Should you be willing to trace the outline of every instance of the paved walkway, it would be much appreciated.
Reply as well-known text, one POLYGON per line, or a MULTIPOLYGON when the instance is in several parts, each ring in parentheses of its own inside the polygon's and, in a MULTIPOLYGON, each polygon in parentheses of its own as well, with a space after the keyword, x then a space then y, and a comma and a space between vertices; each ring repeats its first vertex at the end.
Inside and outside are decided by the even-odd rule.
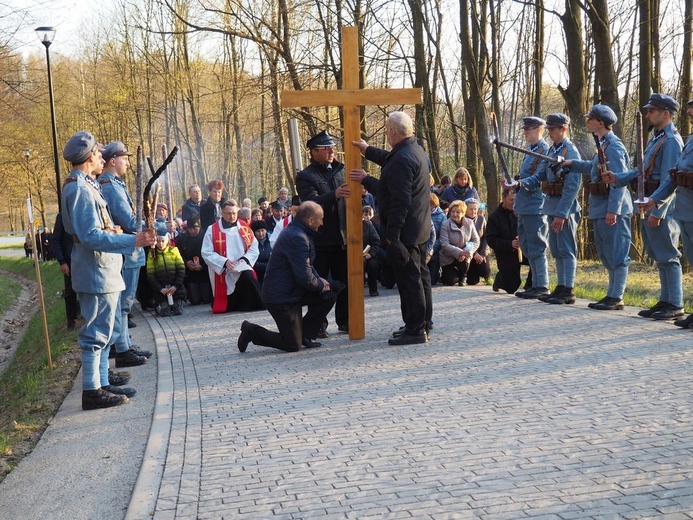
POLYGON ((321 348, 289 354, 251 344, 245 355, 237 352, 236 341, 242 318, 273 327, 271 317, 266 312, 212 316, 207 308, 188 307, 180 319, 147 317, 154 333, 159 361, 158 395, 150 438, 127 518, 153 519, 368 517, 389 518, 576 518, 693 518, 693 332, 635 317, 635 309, 611 313, 588 310, 584 300, 573 306, 553 306, 494 293, 487 287, 435 288, 435 326, 429 345, 389 348, 387 338, 399 324, 399 302, 393 290, 366 300, 366 340, 349 342, 346 335, 334 333, 321 348))

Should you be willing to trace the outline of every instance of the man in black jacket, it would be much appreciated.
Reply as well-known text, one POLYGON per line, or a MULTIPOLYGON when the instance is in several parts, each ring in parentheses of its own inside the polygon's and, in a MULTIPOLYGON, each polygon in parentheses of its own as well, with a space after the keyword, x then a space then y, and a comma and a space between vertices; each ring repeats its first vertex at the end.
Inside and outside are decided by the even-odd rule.
POLYGON ((430 274, 426 264, 426 245, 431 233, 429 163, 427 155, 414 136, 412 119, 405 112, 392 112, 385 125, 388 142, 393 149, 389 152, 369 145, 363 140, 353 142, 369 160, 382 166, 380 180, 367 175, 363 170, 355 169, 350 172, 350 178, 362 182, 368 191, 375 194, 383 224, 387 258, 394 271, 401 302, 402 315, 405 326, 394 332, 388 343, 394 345, 426 343, 432 322, 432 302, 430 274))
POLYGON ((283 230, 276 243, 269 261, 262 290, 263 302, 276 322, 279 332, 274 332, 247 321, 243 321, 238 339, 238 348, 241 353, 245 352, 250 342, 262 346, 266 346, 290 352, 298 351, 302 344, 307 347, 319 347, 320 343, 313 341, 317 336, 321 324, 335 303, 336 293, 327 280, 319 276, 313 265, 316 252, 313 242, 319 228, 323 222, 323 211, 320 205, 313 202, 304 202, 299 208, 292 222, 283 230), (303 305, 308 305, 307 313, 301 317, 303 305))
POLYGON ((207 186, 208 192, 208 199, 200 205, 201 233, 204 236, 208 227, 218 221, 221 217, 221 208, 226 199, 223 198, 224 184, 220 179, 215 179, 217 180, 210 181, 207 186))
MULTIPOLYGON (((336 143, 327 132, 323 131, 306 142, 311 154, 310 164, 296 176, 296 187, 301 201, 316 201, 324 210, 324 222, 315 239, 316 258, 315 267, 320 276, 327 279, 331 275, 332 279, 347 285, 346 226, 346 206, 344 198, 350 194, 345 181, 345 170, 343 164, 335 160, 334 148, 336 143)), ((339 331, 348 332, 348 304, 347 291, 342 291, 335 305, 335 317, 339 331)), ((327 337, 327 320, 318 337, 327 337)))
MULTIPOLYGON (((498 272, 493 284, 494 292, 502 289, 511 294, 515 293, 521 284, 520 269, 520 264, 529 265, 528 259, 524 258, 520 262, 519 249, 519 242, 517 228, 517 217, 513 211, 515 193, 509 189, 504 189, 502 195, 502 202, 498 207, 489 217, 486 228, 486 236, 488 244, 494 251, 498 268, 498 272)), ((531 270, 524 288, 532 287, 531 270)))

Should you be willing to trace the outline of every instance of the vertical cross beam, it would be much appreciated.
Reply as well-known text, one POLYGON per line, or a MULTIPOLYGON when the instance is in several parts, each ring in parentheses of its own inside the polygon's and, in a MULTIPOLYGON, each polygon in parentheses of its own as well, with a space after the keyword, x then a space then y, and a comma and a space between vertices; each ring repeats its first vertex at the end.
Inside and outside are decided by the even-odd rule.
POLYGON ((348 172, 352 169, 360 167, 360 154, 357 148, 351 145, 351 141, 360 140, 360 106, 371 105, 416 104, 421 103, 421 89, 416 88, 404 89, 359 89, 358 31, 356 27, 342 27, 342 69, 343 89, 334 91, 286 91, 281 93, 281 107, 343 106, 345 167, 347 174, 347 182, 352 194, 346 199, 347 211, 347 244, 349 323, 349 339, 363 339, 365 335, 364 300, 363 241, 363 228, 361 208, 361 183, 348 179, 348 172))

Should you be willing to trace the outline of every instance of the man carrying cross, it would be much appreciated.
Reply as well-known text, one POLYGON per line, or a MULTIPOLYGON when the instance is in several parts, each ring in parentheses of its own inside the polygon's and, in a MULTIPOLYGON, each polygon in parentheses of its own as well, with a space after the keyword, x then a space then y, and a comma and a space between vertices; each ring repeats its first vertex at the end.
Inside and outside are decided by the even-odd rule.
POLYGON ((430 211, 429 162, 426 153, 414 137, 412 120, 405 112, 391 112, 385 126, 388 143, 393 148, 390 152, 371 146, 363 139, 352 142, 367 158, 382 167, 380 180, 370 176, 360 169, 352 169, 349 174, 350 178, 362 182, 368 191, 375 193, 384 227, 387 259, 394 271, 401 302, 402 315, 405 325, 393 333, 393 337, 387 342, 391 345, 402 345, 424 343, 428 342, 428 333, 432 326, 432 300, 430 274, 426 264, 426 247, 431 231, 430 211))

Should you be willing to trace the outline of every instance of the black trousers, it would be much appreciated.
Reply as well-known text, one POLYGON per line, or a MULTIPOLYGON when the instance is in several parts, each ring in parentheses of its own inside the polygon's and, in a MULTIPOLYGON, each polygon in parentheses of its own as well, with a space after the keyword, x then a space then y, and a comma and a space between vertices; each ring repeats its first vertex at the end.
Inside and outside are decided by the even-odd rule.
MULTIPOLYGON (((340 292, 337 298, 335 308, 335 319, 338 326, 348 327, 348 282, 347 259, 346 250, 340 249, 336 250, 316 250, 316 254, 314 262, 314 266, 316 270, 321 277, 329 280, 330 274, 333 280, 341 281, 345 285, 345 289, 340 292)), ((327 324, 326 318, 323 325, 327 324)))
POLYGON ((445 285, 453 285, 458 283, 462 278, 466 278, 470 265, 469 259, 462 262, 455 260, 451 263, 442 267, 441 282, 445 285))
POLYGON ((198 281, 185 281, 185 285, 187 292, 188 299, 191 305, 206 304, 210 304, 212 301, 212 292, 210 283, 208 277, 207 279, 198 281))
POLYGON ((72 286, 71 275, 64 275, 64 298, 65 302, 66 316, 67 320, 76 320, 78 316, 79 312, 79 306, 76 294, 72 286))
POLYGON ((335 295, 330 292, 330 297, 323 298, 320 293, 305 293, 299 302, 284 304, 266 304, 267 309, 275 321, 279 332, 273 332, 261 326, 253 324, 250 333, 250 340, 256 345, 270 347, 290 352, 298 351, 301 347, 303 338, 315 339, 322 324, 335 303, 335 295), (308 306, 306 314, 302 316, 302 306, 308 306))
POLYGON ((380 270, 380 263, 376 257, 372 257, 368 259, 364 259, 364 271, 367 276, 368 280, 368 286, 370 292, 377 291, 377 286, 380 270))
POLYGON ((432 321, 432 298, 430 273, 426 264, 426 243, 415 246, 406 246, 409 254, 409 259, 404 266, 393 266, 394 275, 400 296, 402 317, 405 324, 406 333, 413 335, 418 335, 428 328, 432 321))
POLYGON ((482 263, 478 263, 472 258, 470 262, 469 268, 467 274, 467 283, 470 285, 474 285, 478 284, 481 279, 486 279, 490 277, 490 265, 488 260, 482 263))
POLYGON ((233 293, 227 296, 227 312, 236 311, 247 312, 265 309, 261 294, 261 289, 259 284, 253 275, 252 271, 247 270, 241 272, 240 276, 237 282, 233 293))
MULTIPOLYGON (((494 283, 494 288, 502 289, 509 293, 513 293, 517 291, 521 284, 521 265, 529 265, 528 259, 524 256, 521 264, 518 260, 516 252, 504 254, 496 253, 498 271, 494 283)), ((525 285, 525 289, 532 287, 532 274, 530 268, 525 285)))

